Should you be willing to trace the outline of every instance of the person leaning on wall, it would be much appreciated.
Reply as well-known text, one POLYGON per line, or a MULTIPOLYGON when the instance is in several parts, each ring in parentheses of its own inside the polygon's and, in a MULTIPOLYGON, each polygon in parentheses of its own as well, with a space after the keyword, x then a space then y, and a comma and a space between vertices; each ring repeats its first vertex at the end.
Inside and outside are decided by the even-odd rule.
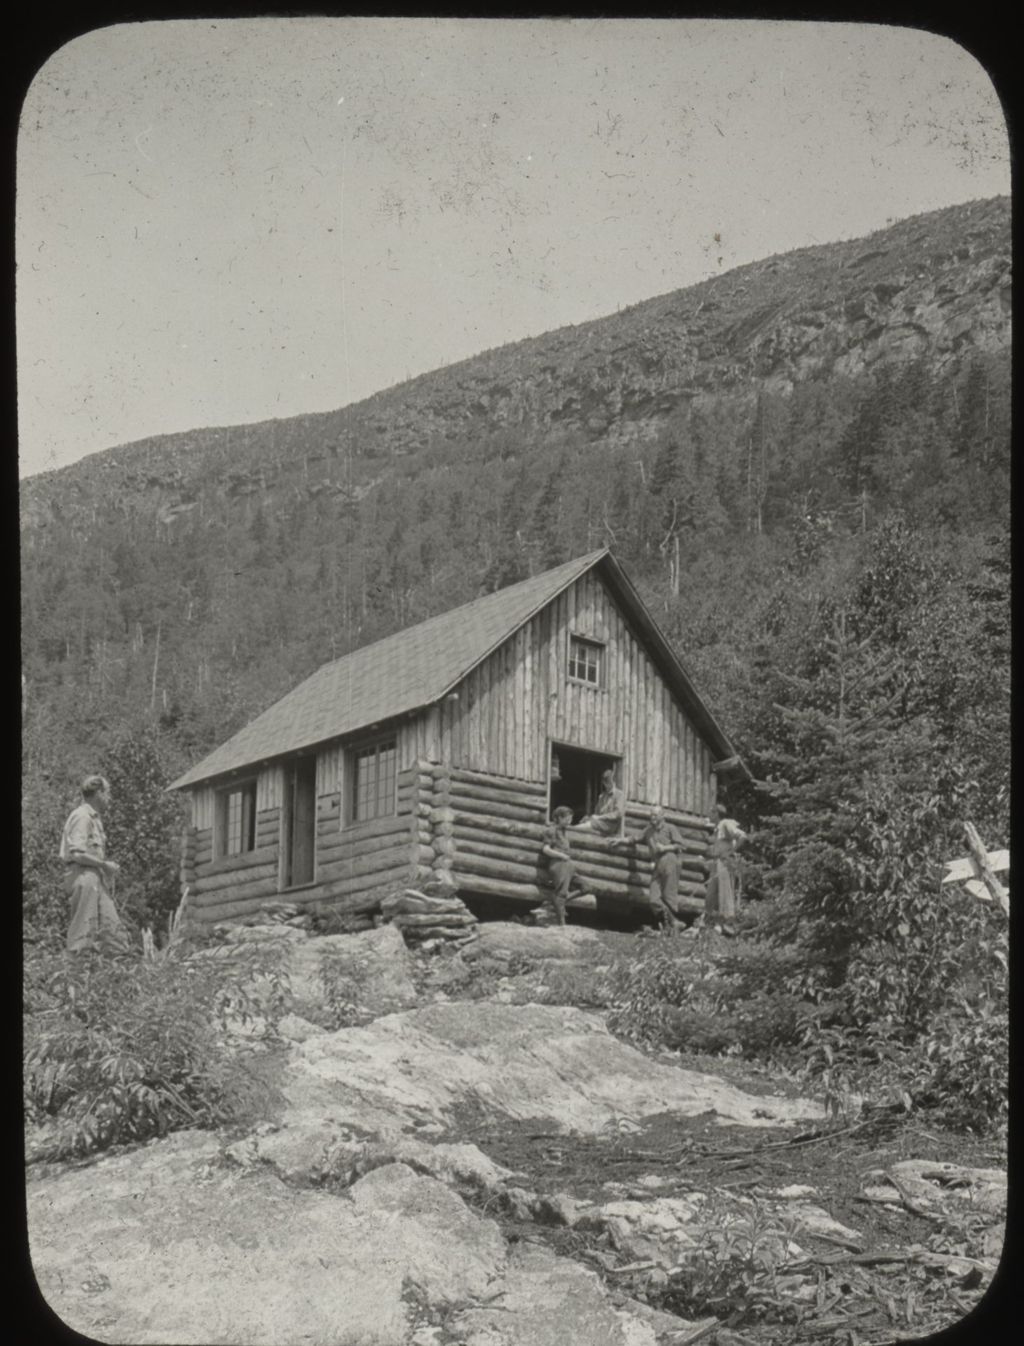
POLYGON ((571 843, 567 832, 572 820, 572 810, 564 805, 553 810, 552 820, 542 834, 540 864, 545 872, 546 886, 550 892, 550 901, 558 926, 566 925, 566 904, 575 875, 575 867, 570 854, 571 843))
POLYGON ((82 802, 71 812, 64 826, 59 853, 64 866, 64 891, 70 902, 70 917, 67 938, 67 952, 78 953, 97 948, 105 952, 123 951, 128 945, 127 936, 111 894, 120 866, 106 858, 106 838, 101 815, 110 803, 110 785, 101 775, 90 775, 83 780, 81 787, 82 802))

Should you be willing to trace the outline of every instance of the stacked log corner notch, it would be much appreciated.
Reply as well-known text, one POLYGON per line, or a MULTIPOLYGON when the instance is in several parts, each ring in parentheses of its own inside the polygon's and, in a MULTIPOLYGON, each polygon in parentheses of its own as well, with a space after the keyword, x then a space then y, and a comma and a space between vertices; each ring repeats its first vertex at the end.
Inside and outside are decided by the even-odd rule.
MULTIPOLYGON (((417 806, 421 845, 433 851, 432 876, 459 891, 484 897, 491 896, 535 907, 549 899, 538 868, 542 835, 546 823, 546 790, 542 784, 420 762, 419 779, 422 793, 417 806)), ((612 849, 607 838, 571 829, 572 852, 581 886, 596 897, 599 906, 620 912, 650 907, 648 893, 653 865, 639 839, 650 817, 650 807, 627 804, 626 833, 638 843, 630 849, 612 849)), ((679 884, 680 909, 695 914, 702 912, 711 825, 706 819, 668 809, 664 815, 680 832, 684 841, 679 884)))
POLYGON ((417 789, 415 813, 416 841, 420 866, 417 872, 417 883, 434 885, 438 891, 455 890, 456 886, 453 874, 453 860, 455 853, 453 826, 449 804, 451 781, 450 768, 421 759, 416 765, 417 789))

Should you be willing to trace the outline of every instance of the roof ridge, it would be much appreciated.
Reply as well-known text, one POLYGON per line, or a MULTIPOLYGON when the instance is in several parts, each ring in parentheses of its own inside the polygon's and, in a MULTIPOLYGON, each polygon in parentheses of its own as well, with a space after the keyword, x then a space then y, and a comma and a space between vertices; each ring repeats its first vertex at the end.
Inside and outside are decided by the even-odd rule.
POLYGON ((461 604, 434 614, 414 624, 402 627, 365 645, 359 645, 334 659, 320 665, 308 676, 312 677, 322 670, 335 666, 355 654, 365 652, 385 643, 420 631, 432 623, 452 618, 455 614, 498 599, 506 599, 525 586, 535 584, 560 570, 576 566, 587 569, 611 549, 605 547, 570 560, 526 578, 485 594, 481 594, 461 604))
POLYGON ((320 665, 172 783, 171 789, 183 788, 263 761, 356 732, 366 727, 434 703, 561 591, 611 552, 605 546, 405 627, 320 665))

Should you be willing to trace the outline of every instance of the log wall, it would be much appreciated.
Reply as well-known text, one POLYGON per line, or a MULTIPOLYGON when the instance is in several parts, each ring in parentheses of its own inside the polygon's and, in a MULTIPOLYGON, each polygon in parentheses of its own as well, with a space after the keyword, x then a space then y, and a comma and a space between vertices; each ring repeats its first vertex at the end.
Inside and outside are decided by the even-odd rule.
POLYGON ((228 921, 252 915, 268 902, 285 900, 307 909, 328 906, 344 913, 371 912, 389 892, 429 875, 434 852, 420 840, 416 807, 417 771, 408 768, 398 773, 396 815, 343 826, 344 754, 339 745, 330 745, 317 755, 316 882, 293 889, 281 889, 281 811, 283 773, 280 765, 262 769, 257 781, 256 848, 239 856, 213 858, 213 788, 194 791, 193 817, 209 821, 187 828, 182 844, 181 875, 190 888, 190 913, 201 921, 228 921))
POLYGON ((572 585, 467 676, 458 687, 458 699, 443 702, 439 710, 438 752, 423 754, 461 769, 494 774, 526 782, 547 779, 549 744, 552 740, 622 758, 621 784, 628 799, 709 817, 716 796, 710 753, 598 575, 591 570, 572 585), (568 668, 570 634, 597 641, 604 645, 602 686, 592 687, 569 679, 568 668))
MULTIPOLYGON (((534 906, 548 899, 539 865, 542 833, 546 825, 546 788, 536 783, 421 761, 418 765, 416 815, 422 865, 428 863, 435 877, 447 876, 449 883, 463 893, 497 897, 534 906), (425 851, 433 850, 433 858, 427 862, 425 851)), ((581 884, 598 899, 598 906, 616 912, 649 908, 648 892, 653 866, 644 846, 629 850, 612 850, 607 838, 570 829, 572 852, 581 884)), ((681 831, 685 844, 679 887, 681 906, 693 912, 702 912, 707 853, 711 828, 705 818, 678 810, 666 810, 666 817, 681 831)), ((627 836, 639 837, 649 819, 650 808, 633 803, 627 810, 627 836)))
MULTIPOLYGON (((564 743, 621 759, 620 783, 627 798, 627 831, 639 833, 656 803, 692 842, 680 881, 680 894, 694 902, 702 901, 705 853, 716 786, 709 751, 599 576, 590 570, 527 623, 462 680, 453 699, 373 730, 396 737, 399 773, 397 815, 355 825, 345 823, 349 742, 327 744, 317 751, 316 871, 313 885, 280 892, 281 813, 284 802, 284 771, 280 762, 262 766, 257 773, 256 848, 244 856, 213 860, 214 788, 206 784, 192 791, 193 814, 180 869, 201 911, 214 920, 250 914, 260 903, 281 896, 307 907, 329 903, 347 912, 369 911, 396 886, 442 876, 468 891, 518 898, 534 904, 545 896, 537 886, 537 857, 546 814, 550 743, 564 743), (573 634, 603 645, 601 686, 593 687, 568 678, 569 636, 573 634)), ((646 905, 651 864, 645 853, 612 850, 604 838, 573 832, 578 872, 588 888, 606 905, 646 905)))

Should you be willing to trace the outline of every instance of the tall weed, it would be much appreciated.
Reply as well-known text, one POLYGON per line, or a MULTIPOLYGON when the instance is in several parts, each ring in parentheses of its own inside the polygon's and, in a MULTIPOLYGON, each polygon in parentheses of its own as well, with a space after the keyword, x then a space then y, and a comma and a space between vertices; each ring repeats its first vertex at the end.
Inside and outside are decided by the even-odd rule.
POLYGON ((230 1035, 240 1029, 268 1033, 284 1004, 285 979, 278 965, 278 954, 250 944, 198 948, 179 943, 159 958, 141 958, 134 952, 114 956, 35 953, 26 964, 24 1097, 28 1121, 41 1125, 47 1138, 40 1152, 55 1157, 83 1155, 116 1143, 143 1139, 185 1127, 211 1127, 243 1115, 254 1102, 255 1083, 230 1035))

